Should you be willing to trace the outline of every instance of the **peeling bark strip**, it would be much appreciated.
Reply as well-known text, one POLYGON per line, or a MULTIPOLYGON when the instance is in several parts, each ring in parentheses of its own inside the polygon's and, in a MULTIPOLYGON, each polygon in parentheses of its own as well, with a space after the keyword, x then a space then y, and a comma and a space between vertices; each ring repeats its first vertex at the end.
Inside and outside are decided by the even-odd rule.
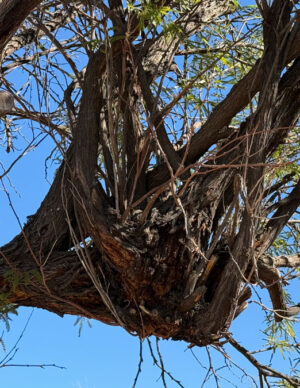
MULTIPOLYGON (((288 140, 292 141, 300 112, 300 32, 298 20, 291 19, 293 2, 274 0, 270 8, 265 1, 262 5, 264 50, 252 68, 211 112, 195 134, 186 129, 194 124, 184 107, 186 93, 191 92, 202 71, 186 84, 177 73, 174 58, 182 44, 224 15, 234 11, 230 1, 199 1, 179 14, 174 24, 179 30, 172 40, 161 34, 152 34, 155 25, 149 15, 143 20, 141 10, 124 11, 120 2, 110 1, 110 8, 102 2, 84 3, 74 11, 73 2, 55 3, 54 21, 42 11, 28 19, 36 28, 36 38, 45 34, 51 43, 38 54, 50 58, 55 51, 67 60, 73 77, 65 70, 61 73, 68 81, 56 111, 52 113, 31 112, 20 94, 15 94, 16 101, 23 104, 22 117, 35 120, 50 128, 60 148, 66 150, 51 187, 36 214, 29 218, 21 233, 0 249, 0 286, 6 302, 18 305, 41 307, 59 314, 76 314, 97 319, 108 324, 119 325, 143 338, 151 335, 182 340, 202 346, 217 343, 222 338, 226 338, 233 319, 246 309, 251 293, 248 282, 264 284, 270 294, 276 321, 299 313, 299 305, 288 306, 284 299, 280 267, 299 267, 299 255, 268 257, 266 252, 295 212, 300 202, 300 183, 295 172, 282 170, 282 178, 273 178, 274 170, 294 163, 290 156, 281 155, 285 163, 275 160, 274 152, 288 140), (63 20, 74 32, 74 40, 81 51, 86 53, 87 66, 80 70, 69 54, 76 53, 76 45, 65 48, 58 40, 63 20), (175 75, 180 83, 179 94, 164 102, 164 79, 175 75), (246 120, 234 128, 230 124, 258 92, 258 104, 254 103, 246 120), (181 135, 189 140, 183 145, 176 133, 185 119, 181 135), (60 120, 63 111, 67 115, 63 131, 60 120), (112 24, 115 28, 107 33, 107 26, 112 24), (84 21, 81 31, 76 23, 84 21), (63 137, 68 133, 68 143, 63 137)), ((39 1, 0 1, 0 50, 4 48, 13 33, 39 1)), ((30 66, 31 59, 25 55, 18 59, 18 66, 30 66)), ((14 67, 4 60, 2 68, 4 75, 14 67)), ((154 3, 157 12, 170 2, 154 3)), ((212 70, 218 61, 214 57, 208 70, 212 70)), ((180 8, 176 2, 171 5, 180 8)))

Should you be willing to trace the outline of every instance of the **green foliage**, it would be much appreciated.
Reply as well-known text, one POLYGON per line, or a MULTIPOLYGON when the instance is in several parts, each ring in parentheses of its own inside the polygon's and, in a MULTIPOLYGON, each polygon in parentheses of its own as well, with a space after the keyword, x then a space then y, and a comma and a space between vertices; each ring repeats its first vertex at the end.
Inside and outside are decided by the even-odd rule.
POLYGON ((284 228, 274 242, 272 246, 269 251, 271 255, 288 255, 293 254, 298 252, 299 248, 300 234, 299 230, 292 230, 293 225, 290 227, 288 226, 284 228))
POLYGON ((236 0, 231 0, 231 2, 232 2, 234 7, 237 8, 241 7, 240 6, 239 2, 236 0))
POLYGON ((171 21, 171 22, 165 24, 163 28, 163 31, 166 38, 173 38, 176 36, 181 36, 182 34, 182 30, 179 25, 174 22, 171 21))
POLYGON ((7 289, 8 284, 9 286, 9 290, 10 290, 14 293, 19 285, 23 284, 26 286, 32 281, 37 281, 40 285, 42 282, 42 278, 40 272, 36 270, 25 271, 21 273, 14 270, 8 270, 4 275, 5 281, 6 279, 4 288, 7 289))
MULTIPOLYGON (((182 43, 182 51, 192 53, 192 55, 182 57, 184 64, 184 69, 176 80, 164 83, 161 97, 165 104, 173 100, 177 93, 184 88, 194 79, 193 85, 179 102, 189 111, 182 113, 182 117, 190 117, 189 112, 197 112, 197 116, 201 121, 205 121, 217 104, 224 99, 231 87, 237 83, 253 66, 262 53, 262 40, 261 17, 256 7, 237 7, 235 14, 223 16, 218 22, 207 26, 195 34, 192 39, 186 39, 182 43), (245 17, 249 22, 246 29, 242 21, 245 17)), ((169 12, 163 26, 166 37, 181 34, 176 24, 166 21, 173 14, 169 12)), ((233 118, 231 125, 238 126, 249 114, 251 106, 249 106, 233 118)), ((253 99, 252 106, 256 104, 257 100, 253 99)))
POLYGON ((162 24, 164 16, 173 10, 168 6, 162 6, 160 7, 155 3, 151 1, 147 0, 138 5, 134 5, 134 3, 128 2, 127 4, 129 12, 134 12, 138 14, 139 18, 139 30, 142 31, 144 30, 146 25, 155 26, 162 24))
POLYGON ((22 273, 12 270, 8 270, 3 276, 5 281, 1 291, 0 289, 0 319, 5 325, 7 332, 10 328, 9 322, 11 321, 10 314, 18 315, 17 310, 17 305, 10 303, 10 295, 15 293, 18 287, 22 284, 27 287, 31 281, 36 281, 41 284, 42 280, 41 275, 37 270, 33 270, 22 273))
POLYGON ((294 386, 289 383, 285 380, 281 380, 279 381, 274 383, 275 385, 279 387, 290 388, 294 388, 294 386))
MULTIPOLYGON (((0 301, 1 305, 0 310, 0 322, 1 320, 4 324, 7 331, 11 330, 10 329, 10 321, 12 320, 10 316, 10 314, 18 315, 16 307, 16 305, 12 304, 3 304, 3 303, 5 300, 6 299, 1 297, 3 296, 0 294, 0 301)), ((1 341, 2 346, 4 345, 3 341, 1 341)))
POLYGON ((164 5, 160 5, 150 0, 145 0, 138 3, 127 1, 128 12, 137 14, 139 18, 139 31, 144 31, 147 26, 148 31, 149 30, 154 27, 158 27, 163 29, 163 33, 167 36, 171 37, 181 33, 180 27, 173 21, 184 12, 190 9, 194 5, 200 1, 198 0, 185 0, 178 2, 179 6, 175 8, 170 8, 172 7, 164 5))
POLYGON ((84 324, 85 324, 86 322, 90 329, 92 327, 91 320, 87 318, 83 317, 77 317, 76 322, 75 320, 74 326, 77 326, 78 324, 78 335, 80 338, 84 324))

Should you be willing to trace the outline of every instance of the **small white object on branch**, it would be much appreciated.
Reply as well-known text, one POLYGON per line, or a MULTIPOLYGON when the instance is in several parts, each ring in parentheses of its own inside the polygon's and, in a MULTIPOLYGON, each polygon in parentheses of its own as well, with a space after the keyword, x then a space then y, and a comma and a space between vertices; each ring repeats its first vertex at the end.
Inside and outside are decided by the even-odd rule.
POLYGON ((4 90, 0 91, 0 117, 5 115, 10 112, 11 112, 14 106, 14 98, 12 94, 6 91, 2 91, 4 90))

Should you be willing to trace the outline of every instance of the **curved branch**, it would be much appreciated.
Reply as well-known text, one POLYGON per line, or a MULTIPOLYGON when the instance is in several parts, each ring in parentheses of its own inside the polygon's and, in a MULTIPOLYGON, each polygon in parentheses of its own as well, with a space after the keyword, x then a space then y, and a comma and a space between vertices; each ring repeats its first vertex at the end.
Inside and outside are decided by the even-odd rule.
POLYGON ((240 353, 245 356, 250 363, 256 368, 259 373, 260 374, 266 377, 275 377, 284 379, 294 387, 299 387, 300 381, 298 378, 287 375, 280 372, 266 365, 262 364, 245 348, 236 341, 232 336, 228 335, 226 337, 229 343, 240 353))
POLYGON ((266 264, 259 260, 257 263, 258 275, 259 279, 260 279, 265 283, 267 288, 273 305, 275 321, 280 322, 286 315, 287 317, 287 312, 288 308, 285 302, 284 297, 283 289, 281 281, 281 277, 280 273, 278 269, 272 266, 266 264))

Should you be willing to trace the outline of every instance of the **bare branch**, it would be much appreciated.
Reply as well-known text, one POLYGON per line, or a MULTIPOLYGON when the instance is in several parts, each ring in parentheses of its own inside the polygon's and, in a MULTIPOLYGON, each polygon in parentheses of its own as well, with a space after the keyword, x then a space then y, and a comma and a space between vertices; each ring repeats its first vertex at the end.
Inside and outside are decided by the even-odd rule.
POLYGON ((259 373, 260 374, 265 377, 275 377, 284 379, 286 381, 294 387, 298 387, 300 382, 299 378, 295 378, 279 372, 276 370, 266 365, 262 364, 245 348, 236 341, 232 336, 228 335, 226 337, 229 343, 238 351, 247 358, 248 361, 256 368, 259 373))

